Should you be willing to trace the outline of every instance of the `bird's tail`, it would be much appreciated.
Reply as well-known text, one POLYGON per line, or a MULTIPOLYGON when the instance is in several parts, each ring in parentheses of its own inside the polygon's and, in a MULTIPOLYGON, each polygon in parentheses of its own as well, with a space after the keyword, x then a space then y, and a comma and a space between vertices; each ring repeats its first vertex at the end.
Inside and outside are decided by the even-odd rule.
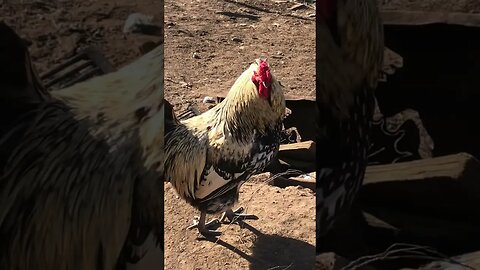
POLYGON ((163 101, 165 113, 165 133, 167 133, 171 131, 179 122, 174 112, 173 107, 165 98, 163 101))
POLYGON ((32 64, 30 54, 27 45, 27 41, 23 39, 11 28, 3 22, 0 22, 0 63, 3 63, 0 66, 0 102, 3 104, 11 104, 14 100, 16 104, 35 103, 44 101, 49 98, 49 94, 42 85, 35 69, 32 64))

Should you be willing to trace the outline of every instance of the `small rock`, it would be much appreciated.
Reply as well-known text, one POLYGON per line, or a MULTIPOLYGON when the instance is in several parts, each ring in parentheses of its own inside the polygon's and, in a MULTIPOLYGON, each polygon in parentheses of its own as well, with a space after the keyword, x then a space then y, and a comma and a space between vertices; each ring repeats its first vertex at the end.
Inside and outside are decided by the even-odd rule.
POLYGON ((130 15, 129 16, 125 23, 123 30, 124 33, 129 33, 142 32, 142 26, 150 25, 153 20, 153 16, 150 16, 139 13, 134 13, 130 15))
POLYGON ((194 52, 193 54, 193 58, 196 59, 200 59, 200 55, 198 53, 194 52))
POLYGON ((190 83, 181 81, 181 83, 180 81, 181 87, 187 88, 191 88, 192 86, 192 84, 190 83))
POLYGON ((296 10, 304 8, 305 8, 307 7, 303 4, 299 3, 300 4, 295 4, 295 5, 289 8, 289 9, 293 11, 296 10))
POLYGON ((205 96, 202 102, 205 103, 215 103, 216 101, 214 97, 209 96, 205 96))
POLYGON ((237 37, 232 38, 232 41, 237 42, 240 42, 238 43, 243 42, 243 40, 237 37))

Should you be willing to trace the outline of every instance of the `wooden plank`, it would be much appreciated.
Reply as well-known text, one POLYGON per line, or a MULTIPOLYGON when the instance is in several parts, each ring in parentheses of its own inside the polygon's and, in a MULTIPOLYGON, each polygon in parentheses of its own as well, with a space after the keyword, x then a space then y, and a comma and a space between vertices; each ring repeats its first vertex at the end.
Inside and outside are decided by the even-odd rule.
POLYGON ((280 151, 284 151, 300 149, 313 150, 315 150, 315 142, 311 141, 306 141, 302 142, 289 144, 286 144, 280 145, 280 151))
POLYGON ((385 222, 397 228, 434 238, 435 234, 448 238, 452 235, 451 240, 455 238, 466 240, 478 233, 480 239, 480 227, 480 198, 480 164, 477 159, 465 153, 407 162, 385 165, 368 166, 364 183, 359 198, 364 210, 374 215, 385 222), (447 232, 454 227, 458 228, 458 232, 447 232), (432 228, 438 225, 439 229, 432 228))
MULTIPOLYGON (((350 261, 332 252, 327 252, 329 253, 324 253, 316 255, 315 269, 318 270, 340 270, 342 269, 350 263, 350 261)), ((372 270, 376 269, 371 266, 362 266, 354 269, 361 270, 372 270)))
MULTIPOLYGON (((419 270, 442 269, 453 269, 451 270, 458 269, 469 269, 466 267, 470 267, 470 269, 480 269, 480 251, 475 251, 477 252, 473 252, 453 257, 450 259, 454 262, 439 261, 435 261, 417 269, 419 270), (465 265, 463 266, 459 264, 465 265)), ((403 268, 400 270, 413 270, 415 269, 409 268, 403 268)))
POLYGON ((434 12, 412 11, 402 11, 384 10, 380 12, 385 25, 416 25, 439 24, 439 23, 444 24, 459 25, 475 27, 480 27, 480 15, 476 14, 453 12, 434 12))
POLYGON ((285 158, 289 159, 293 159, 301 161, 315 161, 315 157, 316 147, 315 142, 311 141, 305 141, 303 142, 280 145, 279 156, 280 160, 285 158))
POLYGON ((368 166, 366 170, 364 185, 378 183, 382 182, 418 180, 431 178, 446 177, 456 181, 466 173, 467 166, 471 166, 480 172, 480 162, 474 157, 466 153, 457 154, 432 158, 413 161, 382 165, 368 166))
POLYGON ((370 226, 377 228, 386 229, 396 233, 401 233, 401 235, 410 237, 408 239, 420 239, 424 243, 428 243, 428 245, 437 246, 443 245, 443 248, 447 248, 451 249, 472 247, 477 246, 480 240, 480 227, 477 223, 467 220, 455 219, 431 215, 426 211, 421 211, 417 212, 410 210, 399 209, 390 205, 384 206, 368 206, 363 209, 376 218, 375 222, 371 219, 367 220, 370 226))

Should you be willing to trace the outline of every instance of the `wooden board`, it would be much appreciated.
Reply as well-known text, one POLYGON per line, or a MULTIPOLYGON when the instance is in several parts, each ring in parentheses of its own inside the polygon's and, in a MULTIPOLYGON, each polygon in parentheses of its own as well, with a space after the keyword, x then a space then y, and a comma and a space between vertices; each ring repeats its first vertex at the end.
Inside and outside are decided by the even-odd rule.
POLYGON ((305 141, 303 142, 280 145, 279 156, 280 159, 286 158, 304 161, 308 161, 310 162, 315 161, 316 147, 315 142, 311 141, 305 141))
POLYGON ((439 218, 463 220, 480 225, 480 208, 475 206, 480 205, 480 162, 471 155, 463 153, 453 155, 393 164, 372 166, 367 167, 364 183, 360 195, 363 203, 373 206, 377 205, 394 207, 406 211, 414 211, 410 214, 419 213, 439 218))
MULTIPOLYGON (((472 156, 466 153, 460 153, 458 154, 450 155, 439 157, 406 162, 382 165, 369 166, 366 171, 364 185, 384 182, 399 181, 406 181, 445 177, 451 179, 452 181, 459 180, 463 177, 467 177, 467 169, 471 166, 473 170, 479 170, 473 173, 480 173, 480 165, 479 161, 472 156)), ((478 182, 480 183, 480 178, 478 182)))
POLYGON ((465 26, 480 27, 480 15, 476 14, 453 12, 433 12, 411 11, 392 11, 382 10, 381 14, 384 24, 389 25, 416 25, 437 24, 441 23, 442 24, 461 25, 465 26))
MULTIPOLYGON (((472 268, 473 269, 480 269, 480 251, 475 251, 477 252, 473 252, 453 257, 451 259, 457 263, 442 261, 436 261, 428 264, 417 269, 420 270, 443 269, 453 269, 451 270, 460 269, 469 269, 458 264, 459 263, 472 268)), ((409 268, 404 268, 400 270, 413 270, 415 269, 409 268)))
POLYGON ((382 222, 367 222, 374 227, 382 227, 399 232, 410 239, 416 239, 425 243, 452 251, 480 248, 480 191, 480 162, 471 155, 464 153, 395 164, 371 166, 367 168, 364 184, 359 195, 360 202, 364 211, 382 222), (388 224, 388 226, 377 226, 381 223, 388 224))

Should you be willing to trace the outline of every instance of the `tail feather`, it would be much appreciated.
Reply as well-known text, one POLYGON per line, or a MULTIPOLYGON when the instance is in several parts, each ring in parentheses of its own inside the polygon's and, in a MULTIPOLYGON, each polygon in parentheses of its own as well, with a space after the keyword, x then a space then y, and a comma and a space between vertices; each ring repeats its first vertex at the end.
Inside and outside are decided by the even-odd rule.
POLYGON ((31 103, 42 102, 49 99, 49 95, 42 85, 32 64, 26 41, 19 36, 15 31, 4 23, 0 21, 0 61, 2 64, 0 67, 0 101, 6 104, 14 102, 17 103, 31 103))
POLYGON ((21 38, 15 31, 4 23, 0 21, 0 117, 0 136, 4 134, 9 130, 27 113, 35 109, 46 101, 50 99, 49 95, 42 85, 32 64, 26 41, 21 38))
POLYGON ((165 133, 167 133, 171 131, 178 123, 179 122, 174 112, 173 107, 165 98, 163 101, 163 102, 165 113, 165 133))

